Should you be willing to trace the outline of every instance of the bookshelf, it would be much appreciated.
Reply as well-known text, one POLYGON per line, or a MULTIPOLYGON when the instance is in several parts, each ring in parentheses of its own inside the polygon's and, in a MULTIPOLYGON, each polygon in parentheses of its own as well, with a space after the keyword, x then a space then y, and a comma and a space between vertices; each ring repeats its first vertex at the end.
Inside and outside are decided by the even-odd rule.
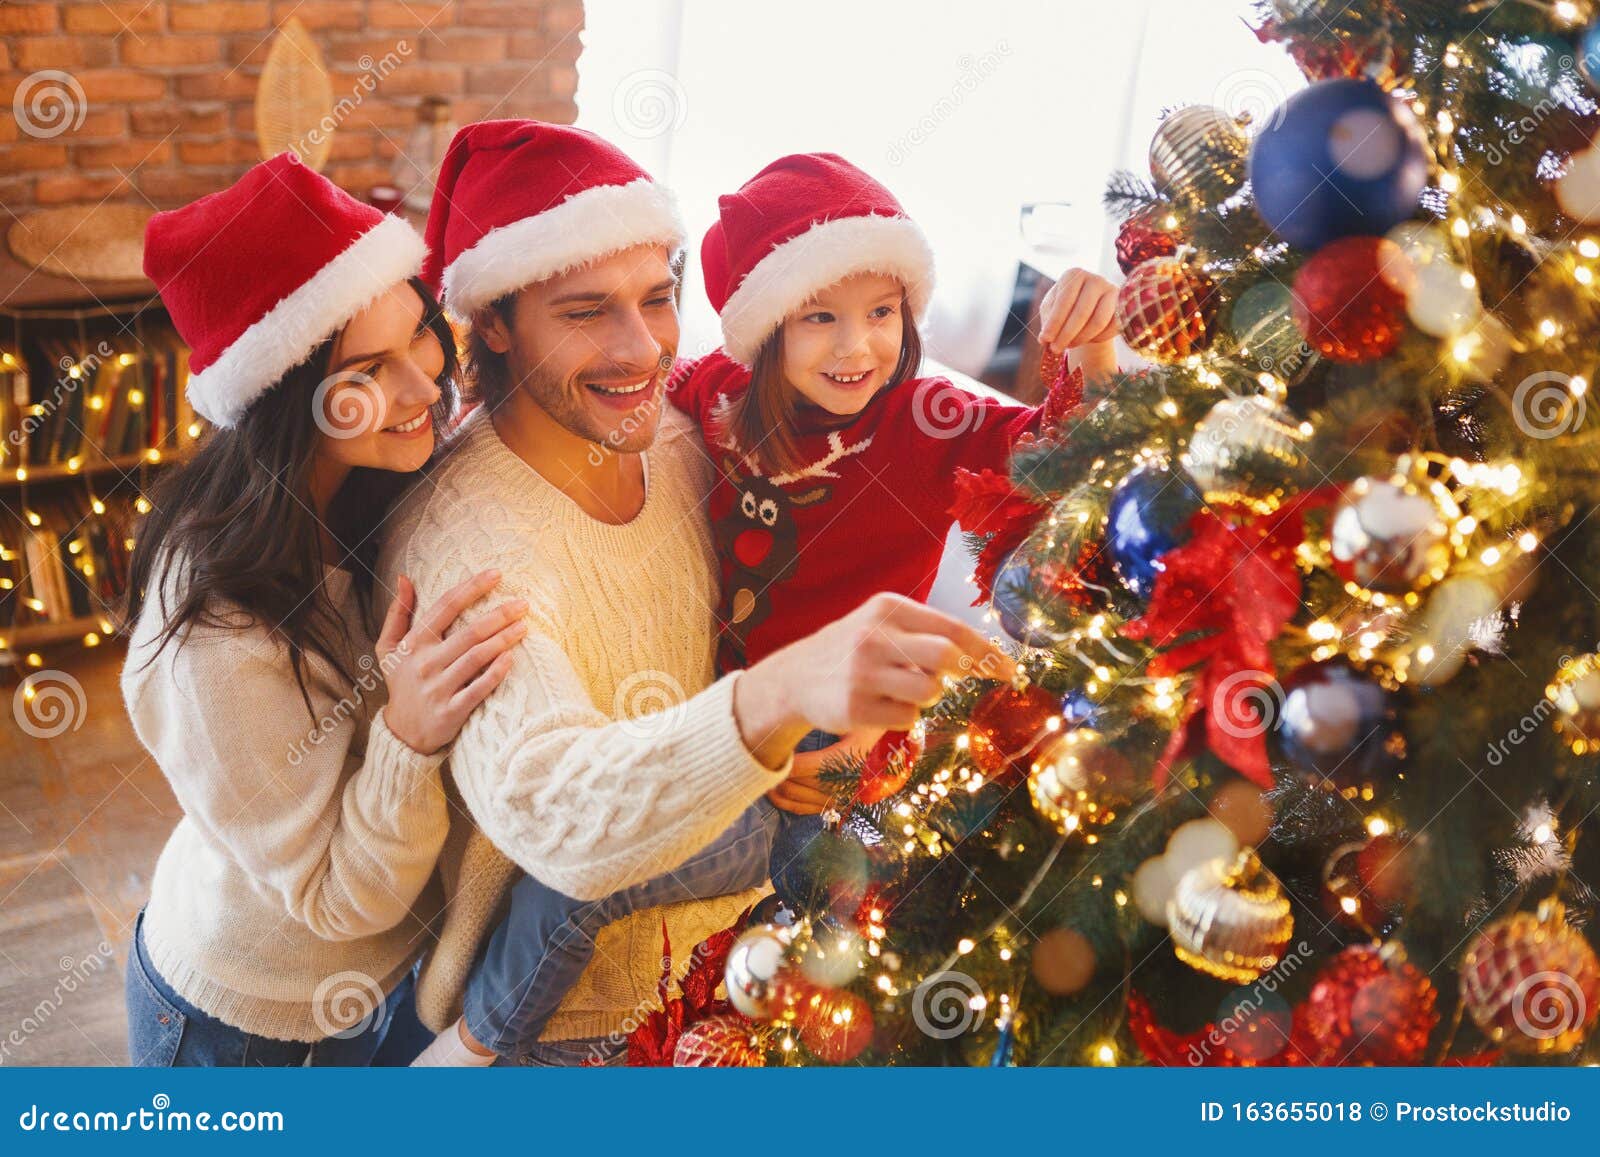
POLYGON ((79 306, 0 308, 0 666, 43 666, 46 648, 99 646, 120 631, 118 617, 136 520, 149 508, 145 494, 157 470, 189 459, 204 431, 185 398, 188 355, 158 299, 146 296, 126 301, 79 306))

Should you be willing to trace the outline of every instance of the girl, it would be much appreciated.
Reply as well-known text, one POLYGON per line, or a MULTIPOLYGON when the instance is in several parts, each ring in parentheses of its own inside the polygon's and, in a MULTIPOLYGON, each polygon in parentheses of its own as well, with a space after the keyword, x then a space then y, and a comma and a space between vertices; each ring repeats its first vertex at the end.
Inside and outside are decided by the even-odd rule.
POLYGON ((494 586, 496 574, 476 575, 415 618, 411 585, 402 579, 375 643, 364 632, 377 528, 404 475, 424 466, 453 396, 455 338, 417 274, 425 247, 409 224, 360 204, 287 153, 251 169, 231 188, 150 220, 144 265, 192 352, 189 399, 217 428, 191 464, 162 480, 133 558, 129 610, 135 624, 121 684, 135 730, 170 782, 184 814, 161 854, 129 951, 127 990, 130 1056, 136 1065, 369 1064, 404 1005, 426 925, 440 903, 428 884, 449 822, 438 766, 465 717, 505 675, 522 608, 513 602, 445 639, 455 617, 494 586))
MULTIPOLYGON (((722 573, 718 658, 723 670, 746 666, 885 590, 922 600, 931 590, 950 526, 956 468, 1002 470, 1016 437, 1039 426, 1045 407, 1026 409, 971 395, 944 379, 919 377, 922 348, 916 325, 931 296, 934 262, 926 239, 886 188, 833 153, 779 158, 719 204, 719 217, 703 239, 702 260, 707 292, 720 317, 725 349, 676 368, 668 387, 674 404, 696 420, 723 468, 709 504, 722 573)), ((1115 286, 1077 269, 1062 280, 1046 301, 1043 335, 1055 351, 1087 345, 1078 368, 1095 375, 1114 369, 1115 286)), ((797 753, 795 773, 770 799, 788 813, 817 813, 829 801, 815 774, 837 746, 871 748, 878 735, 833 736, 814 731, 797 753)), ((792 907, 805 898, 804 852, 822 822, 786 816, 773 851, 772 874, 777 893, 792 907)))

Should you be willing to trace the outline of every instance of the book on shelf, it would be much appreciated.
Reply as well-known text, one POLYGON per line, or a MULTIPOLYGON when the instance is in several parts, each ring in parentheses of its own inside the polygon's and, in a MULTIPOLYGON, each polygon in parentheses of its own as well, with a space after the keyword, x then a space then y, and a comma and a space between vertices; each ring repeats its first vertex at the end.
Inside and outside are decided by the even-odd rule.
POLYGON ((186 397, 189 352, 169 325, 147 321, 134 331, 101 325, 99 334, 47 321, 28 321, 20 341, 0 345, 0 466, 10 471, 20 467, 93 465, 103 459, 129 458, 154 450, 169 453, 185 450, 197 440, 202 428, 186 397))
POLYGON ((70 490, 29 505, 18 515, 0 512, 0 632, 42 624, 63 623, 90 617, 110 619, 126 587, 133 530, 138 515, 133 495, 116 494, 103 498, 70 490))

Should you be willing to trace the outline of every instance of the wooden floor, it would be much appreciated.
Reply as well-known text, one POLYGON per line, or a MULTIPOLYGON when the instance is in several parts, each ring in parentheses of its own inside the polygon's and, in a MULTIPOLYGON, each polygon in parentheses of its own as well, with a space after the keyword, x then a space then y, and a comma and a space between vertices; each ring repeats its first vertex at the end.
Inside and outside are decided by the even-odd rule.
POLYGON ((16 694, 21 672, 0 668, 0 968, 0 1065, 126 1065, 122 972, 133 921, 146 898, 154 861, 180 813, 169 788, 132 733, 117 686, 123 648, 105 646, 45 654, 45 672, 34 685, 72 688, 65 675, 82 687, 81 712, 69 706, 77 726, 51 738, 30 734, 22 723, 47 732, 38 719, 19 715, 16 694))

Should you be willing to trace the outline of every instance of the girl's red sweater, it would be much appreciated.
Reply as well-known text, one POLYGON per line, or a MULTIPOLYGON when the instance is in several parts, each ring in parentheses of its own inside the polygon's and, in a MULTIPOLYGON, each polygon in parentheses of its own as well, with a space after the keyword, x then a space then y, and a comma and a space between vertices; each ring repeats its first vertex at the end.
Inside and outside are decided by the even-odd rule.
POLYGON ((797 441, 803 465, 794 471, 764 475, 742 451, 726 442, 719 421, 730 401, 749 386, 749 372, 720 352, 676 365, 668 383, 668 397, 697 423, 720 469, 708 504, 722 580, 718 613, 718 660, 723 671, 741 668, 839 618, 876 592, 889 591, 922 601, 931 590, 951 524, 955 470, 1003 469, 1016 438, 1038 426, 1046 406, 1027 408, 977 396, 943 378, 917 378, 880 392, 848 426, 803 428, 797 441))

